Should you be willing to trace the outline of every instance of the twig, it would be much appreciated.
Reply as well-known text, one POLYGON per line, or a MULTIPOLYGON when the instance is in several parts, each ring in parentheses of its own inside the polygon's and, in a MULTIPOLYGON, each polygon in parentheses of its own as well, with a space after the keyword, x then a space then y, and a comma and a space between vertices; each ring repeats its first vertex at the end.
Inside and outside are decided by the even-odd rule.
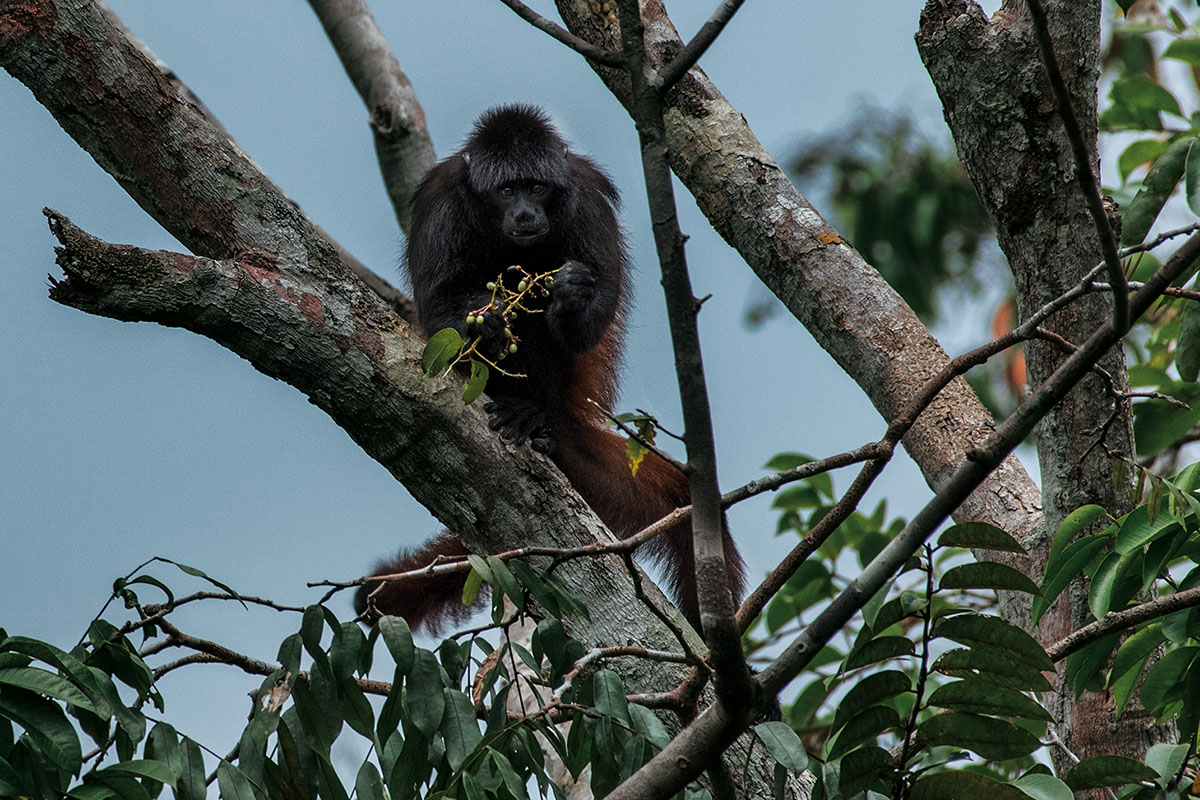
POLYGON ((1042 60, 1056 101, 1057 111, 1063 123, 1076 165, 1076 176, 1089 212, 1092 217, 1110 281, 1113 287, 1113 319, 1116 330, 1123 333, 1130 328, 1130 316, 1128 287, 1117 250, 1117 243, 1111 229, 1082 132, 1073 111, 1070 94, 1059 68, 1049 31, 1045 12, 1039 0, 1026 0, 1042 60))
POLYGON ((641 574, 632 560, 632 554, 627 552, 622 555, 626 568, 632 579, 635 595, 649 611, 659 619, 671 632, 687 658, 687 662, 702 669, 707 673, 711 672, 701 656, 693 650, 684 633, 678 624, 655 603, 651 602, 644 590, 641 579, 641 574))
POLYGON ((590 669, 594 663, 603 660, 625 657, 632 657, 661 662, 674 663, 689 663, 690 658, 687 654, 670 651, 655 650, 637 646, 614 646, 593 649, 577 660, 572 668, 563 678, 561 685, 553 692, 552 699, 556 702, 562 702, 564 696, 581 676, 590 669))
POLYGON ((500 0, 508 7, 532 25, 588 59, 609 67, 620 68, 625 67, 625 59, 622 54, 599 47, 571 33, 556 23, 538 14, 519 0, 500 0))
POLYGON ((1119 612, 1110 612, 1100 619, 1086 625, 1047 648, 1046 652, 1054 662, 1058 662, 1091 643, 1111 634, 1180 610, 1200 605, 1200 586, 1149 601, 1119 612))
POLYGON ((722 31, 745 0, 723 0, 711 16, 677 55, 659 71, 650 84, 655 91, 664 93, 674 86, 692 66, 694 66, 722 31))
MULTIPOLYGON (((645 448, 655 454, 682 473, 687 474, 688 469, 687 465, 673 458, 624 422, 620 420, 610 411, 589 397, 588 402, 601 412, 607 419, 629 437, 640 444, 645 448)), ((658 427, 655 420, 655 427, 658 427)))

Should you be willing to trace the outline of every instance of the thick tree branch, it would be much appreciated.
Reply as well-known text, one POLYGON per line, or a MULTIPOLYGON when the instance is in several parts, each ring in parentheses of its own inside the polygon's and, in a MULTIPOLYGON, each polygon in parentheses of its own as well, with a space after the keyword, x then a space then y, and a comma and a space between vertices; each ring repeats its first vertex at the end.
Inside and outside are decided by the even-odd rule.
POLYGON ((426 125, 425 117, 412 85, 393 54, 364 0, 309 0, 351 81, 369 111, 376 152, 386 189, 401 229, 408 231, 411 197, 422 178, 435 161, 434 151, 426 125))
MULTIPOLYGON (((915 394, 949 362, 946 354, 894 291, 796 190, 738 113, 699 68, 693 68, 665 96, 668 147, 671 166, 715 228, 866 393, 885 419, 895 419, 915 394)), ((949 477, 965 451, 994 428, 990 415, 964 381, 956 379, 916 422, 903 443, 935 491, 949 477)), ((1023 537, 1035 533, 1040 516, 1039 491, 1015 458, 1009 458, 956 513, 957 520, 984 520, 1023 537)), ((600 12, 587 0, 556 0, 568 28, 591 41, 613 48, 618 40, 616 21, 600 12)), ((642 15, 647 24, 647 49, 651 68, 660 69, 683 46, 660 0, 642 0, 642 15)), ((615 70, 596 69, 621 103, 630 104, 629 79, 615 70)))

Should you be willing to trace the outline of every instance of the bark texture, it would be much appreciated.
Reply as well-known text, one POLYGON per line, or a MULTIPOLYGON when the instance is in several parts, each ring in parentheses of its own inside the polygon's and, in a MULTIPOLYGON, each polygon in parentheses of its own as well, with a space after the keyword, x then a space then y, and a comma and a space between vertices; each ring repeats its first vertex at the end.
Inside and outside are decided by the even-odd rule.
MULTIPOLYGON (((1076 283, 1101 260, 1098 235, 1077 182, 1075 161, 1038 50, 1025 2, 1008 2, 989 20, 975 3, 958 0, 929 0, 915 41, 942 100, 960 157, 992 219, 1016 281, 1020 313, 1025 317, 1076 283)), ((1091 374, 1042 420, 1036 432, 1044 500, 1044 530, 1025 570, 1036 580, 1043 570, 1050 537, 1067 514, 1082 504, 1097 503, 1116 516, 1130 510, 1130 485, 1113 487, 1113 459, 1133 455, 1131 415, 1127 398, 1128 383, 1123 352, 1116 346, 1098 364, 1111 378, 1091 374)), ((1044 2, 1058 63, 1071 96, 1092 164, 1097 164, 1097 112, 1101 3, 1097 0, 1044 2)), ((1115 752, 1135 758, 1169 733, 1132 709, 1114 724, 1110 696, 1086 693, 1077 703, 1060 675, 1055 709, 1060 737, 1079 758, 1115 752)), ((1045 326, 1071 343, 1079 343, 1113 315, 1109 295, 1091 294, 1054 315, 1045 326)), ((1080 583, 1073 587, 1039 625, 1038 637, 1047 647, 1081 626, 1087 620, 1086 588, 1080 583)), ((1035 389, 1070 354, 1068 349, 1040 340, 1026 347, 1030 387, 1035 389)), ((1017 622, 1028 621, 1028 601, 1007 602, 1007 616, 1017 622)), ((1061 749, 1054 750, 1060 767, 1070 763, 1061 749)))

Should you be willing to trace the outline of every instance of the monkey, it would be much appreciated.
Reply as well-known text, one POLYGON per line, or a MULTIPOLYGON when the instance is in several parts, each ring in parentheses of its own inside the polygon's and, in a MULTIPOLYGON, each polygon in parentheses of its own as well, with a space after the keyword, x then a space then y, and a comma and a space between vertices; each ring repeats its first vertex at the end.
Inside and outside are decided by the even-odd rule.
MULTIPOLYGON (((495 107, 482 114, 461 149, 429 170, 413 196, 405 257, 420 329, 426 337, 444 328, 455 328, 467 341, 478 335, 485 351, 495 355, 505 343, 504 321, 497 312, 467 321, 469 311, 489 306, 493 294, 485 286, 514 264, 532 275, 557 270, 543 313, 523 314, 511 323, 520 347, 503 361, 504 371, 526 377, 491 373, 486 386, 489 425, 507 440, 546 453, 610 530, 624 538, 691 502, 687 478, 681 471, 653 452, 647 453, 635 477, 629 468, 624 438, 604 429, 604 410, 615 406, 629 292, 629 260, 623 231, 617 217, 620 195, 608 175, 588 157, 574 152, 538 107, 517 104, 495 107)), ((465 576, 453 575, 387 583, 361 585, 354 601, 357 612, 372 623, 381 614, 402 615, 411 627, 437 632, 445 623, 462 621, 474 611, 461 602, 465 576)), ((688 620, 700 631, 691 526, 682 522, 645 546, 662 567, 669 591, 688 620)), ((444 532, 421 547, 378 565, 372 576, 420 569, 439 556, 460 557, 469 552, 450 532, 444 532)), ((723 524, 730 588, 737 602, 743 592, 743 561, 723 524)))

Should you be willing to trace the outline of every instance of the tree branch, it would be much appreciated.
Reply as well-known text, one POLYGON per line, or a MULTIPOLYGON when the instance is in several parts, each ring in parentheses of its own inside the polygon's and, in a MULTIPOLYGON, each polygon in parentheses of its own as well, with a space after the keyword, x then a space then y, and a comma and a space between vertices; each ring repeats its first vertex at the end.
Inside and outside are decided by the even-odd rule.
POLYGON ((638 0, 619 0, 618 9, 622 34, 622 49, 632 84, 632 113, 640 138, 644 177, 665 296, 685 428, 689 485, 692 499, 692 522, 697 592, 705 640, 711 651, 718 701, 736 708, 757 702, 751 694, 750 673, 741 648, 740 635, 734 623, 735 607, 730 591, 724 545, 724 525, 720 505, 715 443, 697 323, 699 305, 692 289, 675 203, 669 167, 666 158, 666 138, 661 95, 647 82, 645 33, 638 0))
POLYGON ((691 40, 665 67, 661 68, 651 83, 652 88, 663 94, 674 86, 691 67, 695 65, 724 29, 745 0, 723 0, 719 6, 691 40))
POLYGON ((1077 181, 1094 224, 1113 291, 1113 316, 1116 327, 1123 331, 1129 330, 1130 322, 1128 289, 1118 253, 1117 242, 1110 226, 1086 143, 1072 106, 1071 96, 1059 68, 1045 13, 1040 0, 1025 0, 1030 12, 1038 47, 1056 102, 1056 111, 1062 120, 1075 162, 1077 181))
POLYGON ((598 47, 582 38, 576 36, 556 23, 538 14, 519 0, 500 0, 523 19, 540 30, 591 61, 610 67, 617 68, 625 67, 625 58, 619 51, 598 47))
POLYGON ((1200 606, 1200 587, 1195 587, 1149 601, 1119 612, 1110 612, 1102 618, 1080 628, 1046 649, 1052 661, 1058 662, 1090 644, 1109 635, 1187 608, 1200 606))
POLYGON ((376 152, 386 189, 401 229, 407 231, 410 214, 410 202, 415 189, 435 160, 423 110, 418 101, 413 86, 395 58, 364 0, 309 0, 310 5, 323 26, 350 80, 369 111, 376 152))

